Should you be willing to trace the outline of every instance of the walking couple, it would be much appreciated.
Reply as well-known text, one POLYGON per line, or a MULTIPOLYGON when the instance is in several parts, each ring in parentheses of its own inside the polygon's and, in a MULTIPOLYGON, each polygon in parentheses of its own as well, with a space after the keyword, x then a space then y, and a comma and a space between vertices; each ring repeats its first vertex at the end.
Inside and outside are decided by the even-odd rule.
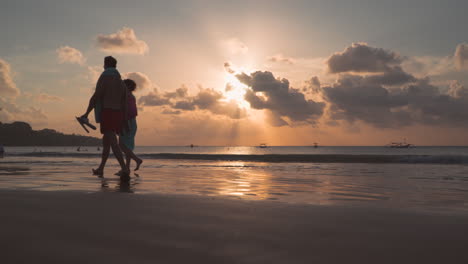
POLYGON ((116 70, 117 62, 115 58, 109 56, 104 58, 104 71, 100 76, 97 82, 95 91, 90 100, 85 114, 80 117, 87 118, 90 112, 94 109, 96 120, 100 125, 100 130, 103 135, 103 146, 101 163, 97 169, 93 169, 93 174, 103 176, 104 172, 104 168, 110 153, 110 148, 112 148, 113 153, 120 165, 121 170, 118 174, 123 179, 129 179, 130 171, 130 163, 132 159, 136 162, 135 172, 140 167, 142 160, 133 153, 137 128, 136 118, 137 114, 136 99, 132 93, 136 88, 136 84, 133 80, 127 79, 122 81, 120 73, 116 70), (126 161, 124 161, 122 150, 125 155, 126 161), (117 135, 119 135, 119 139, 117 142, 117 135))

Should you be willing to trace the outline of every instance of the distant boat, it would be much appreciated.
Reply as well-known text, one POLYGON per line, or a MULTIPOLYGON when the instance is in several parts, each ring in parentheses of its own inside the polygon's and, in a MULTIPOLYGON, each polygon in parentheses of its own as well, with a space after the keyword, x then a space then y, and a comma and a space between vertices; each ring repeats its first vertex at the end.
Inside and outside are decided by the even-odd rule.
POLYGON ((267 144, 266 143, 262 143, 257 147, 262 148, 268 148, 267 144))
POLYGON ((313 146, 314 148, 318 148, 318 143, 313 143, 314 145, 313 146))
POLYGON ((404 142, 392 142, 387 145, 387 147, 394 148, 409 148, 415 145, 406 142, 406 140, 402 141, 404 142))

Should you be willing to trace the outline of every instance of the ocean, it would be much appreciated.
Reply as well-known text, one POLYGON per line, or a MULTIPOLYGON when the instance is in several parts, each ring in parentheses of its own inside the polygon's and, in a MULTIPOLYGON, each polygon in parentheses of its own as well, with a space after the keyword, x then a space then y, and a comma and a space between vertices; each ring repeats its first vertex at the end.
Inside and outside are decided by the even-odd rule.
POLYGON ((55 191, 118 192, 141 194, 158 193, 180 195, 224 196, 235 199, 266 200, 279 202, 324 205, 372 205, 391 208, 412 208, 441 211, 468 211, 468 147, 418 147, 403 149, 380 147, 301 147, 277 146, 265 148, 251 147, 215 147, 197 146, 192 148, 182 146, 172 147, 144 146, 136 148, 135 153, 145 160, 141 169, 135 173, 129 183, 121 182, 114 174, 119 168, 114 158, 110 157, 102 179, 91 174, 91 168, 96 168, 100 161, 100 151, 95 147, 75 147, 5 147, 5 155, 0 160, 0 189, 55 191))

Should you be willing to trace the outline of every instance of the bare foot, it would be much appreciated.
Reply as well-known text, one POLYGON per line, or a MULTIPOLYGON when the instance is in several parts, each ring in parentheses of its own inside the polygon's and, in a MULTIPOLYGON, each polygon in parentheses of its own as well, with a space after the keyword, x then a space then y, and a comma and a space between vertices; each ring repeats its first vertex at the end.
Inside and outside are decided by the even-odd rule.
POLYGON ((136 160, 136 164, 137 164, 135 169, 133 170, 135 171, 139 170, 140 166, 143 162, 142 158, 141 160, 140 158, 137 162, 136 160))
POLYGON ((103 175, 103 170, 98 168, 99 169, 92 169, 93 175, 96 175, 102 177, 103 175))

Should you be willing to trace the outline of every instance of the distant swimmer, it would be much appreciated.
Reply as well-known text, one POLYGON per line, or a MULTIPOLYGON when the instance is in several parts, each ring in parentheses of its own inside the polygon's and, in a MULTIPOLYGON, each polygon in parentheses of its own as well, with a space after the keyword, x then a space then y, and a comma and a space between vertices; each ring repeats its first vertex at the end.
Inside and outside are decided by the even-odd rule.
POLYGON ((80 152, 80 147, 81 149, 80 145, 77 149, 78 152, 80 152))

